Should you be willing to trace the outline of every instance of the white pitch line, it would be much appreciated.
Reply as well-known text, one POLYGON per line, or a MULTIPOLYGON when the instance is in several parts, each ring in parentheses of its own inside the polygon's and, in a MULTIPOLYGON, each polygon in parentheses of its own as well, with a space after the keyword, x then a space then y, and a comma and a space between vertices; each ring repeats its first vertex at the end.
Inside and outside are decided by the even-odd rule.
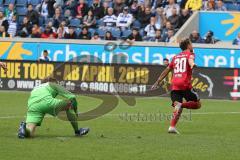
MULTIPOLYGON (((227 115, 240 114, 240 112, 200 112, 192 113, 188 112, 190 113, 183 113, 183 115, 189 115, 187 114, 198 115, 219 115, 223 114, 227 115)), ((138 113, 129 113, 125 112, 127 113, 112 114, 108 114, 100 116, 101 117, 117 117, 125 114, 130 115, 134 115, 138 114, 138 113)), ((13 119, 20 118, 24 118, 27 116, 0 116, 0 119, 13 119)), ((140 115, 142 115, 155 114, 155 113, 140 113, 139 111, 139 116, 140 115)), ((48 115, 46 116, 44 117, 46 118, 55 118, 55 117, 48 115)), ((172 114, 170 113, 161 113, 164 114, 172 114)), ((159 115, 159 112, 156 112, 157 115, 158 113, 159 115)))
POLYGON ((11 119, 20 118, 24 118, 24 116, 0 116, 0 119, 11 119))

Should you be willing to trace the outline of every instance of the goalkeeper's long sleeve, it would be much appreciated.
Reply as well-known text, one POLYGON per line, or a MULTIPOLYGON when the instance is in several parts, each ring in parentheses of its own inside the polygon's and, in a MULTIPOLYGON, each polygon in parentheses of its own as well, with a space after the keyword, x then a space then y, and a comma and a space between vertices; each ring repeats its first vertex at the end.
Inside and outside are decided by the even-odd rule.
POLYGON ((50 87, 55 91, 56 91, 56 92, 58 95, 63 97, 71 101, 73 108, 75 113, 77 113, 77 108, 78 104, 77 103, 76 96, 70 92, 60 85, 59 85, 55 83, 49 83, 50 87))
POLYGON ((73 93, 70 92, 60 85, 59 85, 55 83, 49 83, 50 87, 57 92, 58 95, 70 100, 73 99, 77 98, 76 97, 73 93))

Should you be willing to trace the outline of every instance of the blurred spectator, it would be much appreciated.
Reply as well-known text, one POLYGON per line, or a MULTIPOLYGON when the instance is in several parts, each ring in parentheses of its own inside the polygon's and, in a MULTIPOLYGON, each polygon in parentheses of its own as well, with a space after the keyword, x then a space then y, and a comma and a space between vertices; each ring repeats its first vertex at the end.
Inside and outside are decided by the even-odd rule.
POLYGON ((66 22, 64 19, 59 26, 59 28, 57 30, 57 35, 59 36, 57 36, 59 39, 64 38, 65 34, 65 33, 69 33, 68 27, 66 26, 66 22))
POLYGON ((87 3, 86 5, 85 0, 79 0, 79 3, 76 7, 76 18, 81 19, 82 20, 85 15, 87 15, 89 9, 87 3))
POLYGON ((64 0, 55 0, 54 7, 55 8, 61 7, 62 8, 64 4, 64 0))
POLYGON ((159 26, 160 25, 161 28, 163 28, 166 22, 166 16, 164 14, 164 10, 161 6, 161 9, 160 7, 156 9, 156 22, 159 26))
POLYGON ((141 17, 142 19, 145 13, 145 6, 143 5, 139 5, 138 8, 138 13, 136 18, 140 23, 141 19, 141 17))
POLYGON ((100 38, 98 33, 96 31, 91 39, 92 40, 97 40, 97 41, 102 39, 100 38))
POLYGON ((195 10, 200 10, 202 6, 202 0, 188 0, 184 1, 186 2, 184 5, 184 9, 188 10, 197 11, 195 10))
POLYGON ((137 0, 133 0, 133 1, 130 7, 130 13, 134 16, 132 17, 137 18, 139 8, 138 3, 138 1, 137 0))
POLYGON ((109 3, 106 1, 104 1, 103 4, 103 17, 107 15, 108 13, 109 3))
POLYGON ((64 30, 62 27, 59 27, 57 31, 57 38, 59 39, 63 39, 65 35, 64 30))
POLYGON ((186 21, 187 21, 190 16, 190 14, 188 10, 186 9, 182 9, 181 12, 179 19, 179 28, 181 28, 186 21))
POLYGON ((214 11, 215 7, 215 1, 213 0, 209 0, 205 2, 203 6, 203 10, 208 11, 214 11))
POLYGON ((141 4, 145 4, 144 5, 149 7, 152 6, 151 3, 152 0, 139 0, 140 5, 141 4))
POLYGON ((164 10, 167 18, 169 18, 172 14, 172 9, 175 8, 176 8, 177 12, 178 15, 180 10, 180 9, 179 5, 175 3, 175 0, 169 0, 169 4, 165 6, 164 10))
POLYGON ((76 29, 74 27, 70 26, 68 28, 68 33, 65 33, 64 36, 65 39, 77 39, 78 37, 78 36, 74 29, 76 29))
POLYGON ((67 9, 66 11, 65 9, 64 16, 65 19, 68 23, 72 18, 73 20, 73 16, 71 11, 67 9))
POLYGON ((34 24, 39 24, 39 15, 37 11, 33 10, 33 8, 32 4, 28 4, 28 6, 27 10, 28 10, 26 15, 31 23, 34 24))
POLYGON ((30 37, 33 38, 41 38, 41 32, 39 27, 36 23, 34 26, 33 24, 32 32, 30 37))
POLYGON ((41 34, 41 38, 56 38, 57 34, 56 36, 56 33, 54 33, 51 27, 52 26, 46 26, 45 31, 41 34))
POLYGON ((172 9, 172 15, 168 17, 168 20, 171 24, 174 29, 175 29, 179 28, 180 18, 178 14, 177 15, 177 10, 174 6, 172 9))
POLYGON ((89 32, 87 27, 83 27, 81 32, 79 36, 79 40, 80 39, 90 40, 91 38, 91 33, 89 32))
POLYGON ((125 7, 126 6, 131 6, 133 2, 133 0, 124 0, 125 7))
POLYGON ((154 41, 157 42, 163 42, 162 31, 161 29, 157 29, 156 31, 156 35, 154 41))
POLYGON ((9 23, 8 22, 8 21, 4 15, 2 11, 0 11, 0 26, 4 26, 4 29, 7 30, 8 30, 9 23))
POLYGON ((140 9, 138 16, 138 20, 140 21, 142 29, 143 28, 145 28, 149 23, 150 19, 152 16, 151 10, 150 7, 146 7, 143 13, 140 9))
POLYGON ((166 21, 166 24, 162 31, 163 37, 166 37, 168 30, 173 29, 173 28, 170 22, 168 21, 166 21))
POLYGON ((84 15, 83 24, 89 28, 95 28, 96 26, 96 18, 93 14, 92 10, 89 10, 87 15, 85 17, 84 15))
POLYGON ((38 60, 40 61, 38 62, 46 62, 50 61, 50 57, 48 56, 49 54, 47 50, 44 50, 41 57, 40 56, 38 60))
POLYGON ((37 7, 39 11, 41 16, 44 17, 45 21, 47 19, 49 14, 48 13, 48 0, 43 0, 40 5, 37 6, 37 7))
POLYGON ((52 18, 55 12, 54 6, 55 2, 55 0, 47 0, 48 2, 48 13, 50 18, 52 18))
POLYGON ((173 38, 174 34, 174 30, 173 29, 169 29, 167 32, 167 36, 166 34, 163 38, 163 42, 173 42, 174 41, 173 38))
POLYGON ((216 41, 214 37, 214 33, 212 31, 208 31, 204 39, 204 42, 208 44, 214 44, 216 41))
POLYGON ((190 39, 192 43, 204 43, 204 41, 201 37, 199 33, 195 30, 193 30, 189 37, 189 39, 190 39))
POLYGON ((151 17, 150 22, 150 24, 146 26, 144 30, 146 34, 146 36, 145 40, 152 41, 156 40, 155 39, 156 33, 156 31, 160 29, 160 25, 158 24, 156 24, 156 19, 155 17, 151 17))
POLYGON ((61 22, 64 18, 61 13, 61 8, 56 8, 55 11, 55 13, 53 17, 53 27, 58 28, 61 22))
POLYGON ((240 45, 240 33, 239 31, 237 37, 233 40, 232 44, 235 45, 240 45))
POLYGON ((15 15, 13 15, 11 21, 9 21, 9 26, 7 31, 10 37, 15 37, 16 36, 17 28, 17 16, 15 15))
POLYGON ((104 40, 116 40, 115 37, 113 37, 111 32, 109 31, 108 31, 105 33, 104 40))
POLYGON ((163 65, 167 67, 169 64, 169 59, 168 58, 164 58, 163 61, 163 65))
POLYGON ((49 22, 45 25, 48 26, 51 28, 52 32, 56 33, 56 29, 57 30, 53 25, 53 21, 51 20, 49 21, 47 21, 49 22))
POLYGON ((131 42, 138 41, 142 41, 142 38, 137 28, 134 28, 133 27, 132 32, 127 38, 127 40, 131 42))
POLYGON ((4 26, 0 26, 0 37, 6 38, 4 37, 9 37, 8 33, 6 31, 4 26))
POLYGON ((152 9, 155 9, 160 7, 165 8, 165 7, 168 3, 168 0, 153 0, 152 3, 152 9))
POLYGON ((8 8, 6 8, 4 14, 7 20, 10 21, 11 21, 13 16, 17 15, 15 7, 13 3, 10 3, 8 6, 8 8))
POLYGON ((115 0, 115 2, 113 6, 115 16, 116 15, 117 16, 122 12, 124 7, 125 7, 125 5, 123 1, 124 0, 115 0))
POLYGON ((218 11, 227 11, 226 6, 225 8, 224 4, 222 0, 217 0, 216 6, 215 10, 218 11))
POLYGON ((55 11, 53 6, 55 2, 55 0, 42 0, 41 4, 40 4, 36 7, 38 11, 39 11, 41 16, 45 18, 43 19, 47 19, 48 17, 52 18, 54 14, 54 10, 55 11))
POLYGON ((132 24, 133 19, 132 14, 128 13, 128 7, 124 7, 123 13, 120 13, 118 16, 116 24, 117 26, 118 27, 122 30, 129 29, 131 24, 132 24))
POLYGON ((32 25, 28 18, 26 16, 23 18, 23 22, 21 26, 20 25, 20 29, 19 36, 22 37, 26 37, 30 35, 32 30, 32 25))
POLYGON ((93 12, 93 14, 96 18, 97 20, 101 19, 104 15, 104 9, 102 5, 101 4, 100 0, 93 0, 93 3, 90 8, 93 12))
POLYGON ((108 15, 106 15, 103 19, 103 26, 101 27, 108 28, 115 27, 116 26, 117 18, 113 13, 113 8, 108 8, 108 15))
POLYGON ((73 16, 77 15, 76 8, 77 4, 75 0, 63 0, 65 1, 64 8, 62 8, 66 11, 67 10, 71 12, 70 16, 71 15, 75 15, 73 16))

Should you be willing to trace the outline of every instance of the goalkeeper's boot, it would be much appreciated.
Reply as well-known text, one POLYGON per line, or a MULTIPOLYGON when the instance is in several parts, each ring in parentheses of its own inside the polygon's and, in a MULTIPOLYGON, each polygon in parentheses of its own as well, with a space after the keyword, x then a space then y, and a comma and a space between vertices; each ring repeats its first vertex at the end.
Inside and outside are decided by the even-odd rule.
POLYGON ((20 125, 18 132, 18 138, 22 139, 26 137, 26 123, 25 122, 21 122, 20 125))
POLYGON ((80 128, 79 130, 75 132, 75 135, 78 136, 82 136, 88 134, 88 132, 91 130, 88 128, 80 128))
POLYGON ((180 134, 175 127, 170 126, 168 130, 168 133, 173 134, 180 134))

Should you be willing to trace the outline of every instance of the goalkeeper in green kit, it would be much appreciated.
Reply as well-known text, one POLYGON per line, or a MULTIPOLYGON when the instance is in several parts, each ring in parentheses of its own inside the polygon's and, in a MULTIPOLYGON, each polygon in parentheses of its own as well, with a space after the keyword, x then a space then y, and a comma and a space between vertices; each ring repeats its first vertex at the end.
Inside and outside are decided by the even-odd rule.
POLYGON ((68 91, 64 88, 62 86, 58 85, 56 79, 48 77, 49 78, 44 79, 42 84, 38 86, 33 89, 30 96, 28 100, 28 109, 27 113, 26 122, 21 122, 18 133, 18 137, 20 138, 24 138, 33 137, 37 126, 40 126, 45 114, 49 114, 53 116, 57 116, 59 112, 66 112, 67 118, 70 122, 74 130, 76 136, 81 136, 85 135, 89 132, 89 128, 78 128, 77 115, 77 103, 75 95, 68 91), (66 99, 57 99, 56 96, 61 96, 66 99))

